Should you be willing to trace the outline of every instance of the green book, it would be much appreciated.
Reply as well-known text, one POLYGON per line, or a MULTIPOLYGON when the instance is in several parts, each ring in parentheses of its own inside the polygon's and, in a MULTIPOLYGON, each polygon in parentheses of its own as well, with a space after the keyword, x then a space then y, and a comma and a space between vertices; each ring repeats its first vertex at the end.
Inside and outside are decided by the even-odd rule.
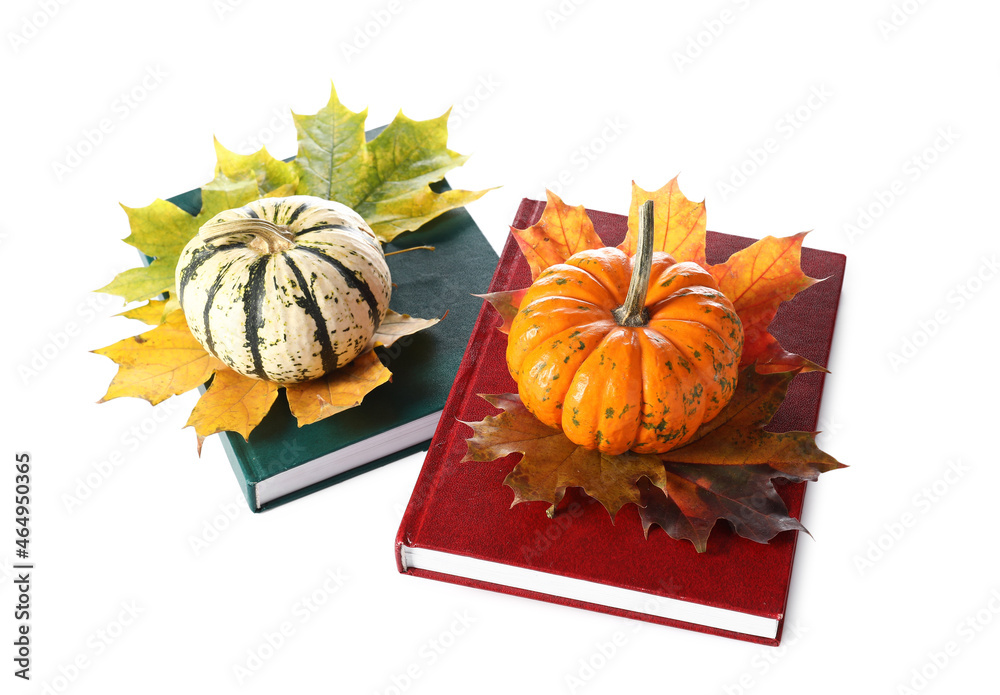
MULTIPOLYGON (((435 251, 417 250, 387 257, 394 286, 390 303, 392 310, 422 318, 445 318, 435 326, 403 338, 389 348, 377 348, 377 353, 392 373, 392 381, 371 391, 360 405, 313 424, 298 427, 282 391, 271 410, 246 441, 238 433, 222 432, 220 437, 252 511, 263 511, 424 449, 436 427, 483 301, 471 295, 486 292, 499 258, 464 207, 446 212, 414 232, 405 233, 384 246, 386 253, 421 245, 435 246, 435 251)), ((201 188, 168 199, 193 216, 201 209, 201 188)), ((437 192, 449 189, 445 180, 431 186, 437 192)), ((379 131, 368 132, 369 139, 379 131)))

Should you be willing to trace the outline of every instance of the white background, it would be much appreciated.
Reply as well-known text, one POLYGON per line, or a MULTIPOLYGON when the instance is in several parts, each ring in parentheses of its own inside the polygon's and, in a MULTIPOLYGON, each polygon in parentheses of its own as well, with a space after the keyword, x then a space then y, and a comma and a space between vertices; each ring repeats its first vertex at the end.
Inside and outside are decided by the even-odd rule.
POLYGON ((188 0, 166 3, 6 0, 2 13, 2 238, 6 395, 0 475, 0 693, 297 692, 372 693, 530 692, 839 693, 862 683, 862 692, 969 692, 995 680, 1000 623, 1000 562, 996 553, 998 295, 996 209, 1000 56, 996 3, 881 0, 809 3, 776 0, 699 3, 404 1, 345 2, 188 0), (294 154, 295 133, 284 112, 313 113, 326 103, 331 78, 349 108, 370 107, 369 126, 387 123, 401 106, 411 118, 435 117, 453 104, 451 147, 474 157, 448 178, 456 188, 500 187, 469 210, 498 250, 520 199, 555 187, 569 203, 625 213, 631 180, 655 189, 677 174, 688 197, 707 200, 710 229, 756 237, 813 230, 806 245, 848 254, 847 273, 821 417, 821 446, 852 466, 810 486, 804 520, 816 538, 800 541, 782 648, 774 649, 398 575, 392 552, 394 534, 422 460, 412 457, 261 516, 248 513, 218 441, 209 440, 199 461, 192 430, 182 430, 193 394, 154 408, 133 398, 97 405, 116 367, 90 351, 143 329, 119 317, 120 300, 89 293, 138 261, 119 202, 135 207, 190 189, 212 177, 212 135, 244 153, 263 140, 277 157, 294 154), (12 676, 15 589, 7 578, 14 551, 13 455, 20 450, 33 455, 33 680, 24 684, 12 676), (292 633, 274 652, 266 640, 286 621, 292 633), (328 571, 345 578, 335 593, 323 590, 328 571), (91 147, 86 136, 106 118, 106 134, 91 147), (301 601, 313 594, 325 603, 312 613, 301 601))

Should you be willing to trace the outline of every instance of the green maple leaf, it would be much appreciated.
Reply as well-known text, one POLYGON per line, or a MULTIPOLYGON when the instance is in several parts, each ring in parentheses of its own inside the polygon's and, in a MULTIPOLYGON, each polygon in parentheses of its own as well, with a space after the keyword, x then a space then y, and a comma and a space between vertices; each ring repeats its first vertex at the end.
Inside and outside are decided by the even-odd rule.
POLYGON ((293 195, 298 184, 298 177, 294 165, 272 157, 264 147, 252 154, 246 155, 237 154, 227 149, 216 138, 215 145, 217 160, 216 173, 221 174, 233 181, 244 180, 251 176, 255 177, 259 192, 263 195, 293 195))
POLYGON ((446 148, 448 111, 438 118, 417 122, 399 113, 385 130, 370 142, 366 142, 364 125, 368 109, 355 113, 344 107, 333 88, 329 104, 313 116, 293 114, 298 134, 299 148, 294 164, 300 178, 296 193, 316 196, 340 202, 356 210, 368 223, 381 241, 387 242, 404 232, 414 230, 445 211, 462 206, 481 197, 486 191, 451 190, 440 193, 431 190, 429 184, 441 180, 447 172, 464 163, 467 157, 446 148))
POLYGON ((174 279, 177 256, 158 259, 154 259, 149 267, 138 267, 129 269, 120 273, 109 283, 96 291, 120 296, 127 302, 140 301, 155 297, 165 292, 172 292, 174 284, 174 279))
POLYGON ((202 187, 202 210, 194 217, 168 201, 158 199, 148 206, 140 208, 123 207, 129 219, 131 234, 123 240, 154 260, 150 266, 130 269, 119 274, 109 284, 96 291, 121 296, 128 302, 145 300, 173 290, 175 267, 183 248, 203 224, 220 212, 244 205, 260 197, 257 179, 251 175, 244 175, 234 181, 220 171, 211 182, 202 187))
POLYGON ((366 143, 364 126, 367 110, 355 114, 342 105, 333 89, 329 104, 314 116, 293 114, 299 137, 298 158, 290 164, 272 157, 264 148, 248 156, 234 153, 215 141, 217 160, 215 179, 202 187, 202 210, 193 216, 162 198, 143 208, 124 207, 132 232, 124 241, 154 260, 148 267, 128 269, 98 291, 118 295, 129 302, 145 300, 173 290, 175 267, 182 249, 204 223, 224 210, 240 207, 263 196, 312 195, 341 202, 358 211, 384 243, 403 232, 414 230, 442 213, 477 199, 487 191, 450 190, 436 194, 428 185, 441 180, 448 171, 464 163, 467 157, 447 149, 447 114, 427 121, 414 121, 400 113, 378 137, 366 143))

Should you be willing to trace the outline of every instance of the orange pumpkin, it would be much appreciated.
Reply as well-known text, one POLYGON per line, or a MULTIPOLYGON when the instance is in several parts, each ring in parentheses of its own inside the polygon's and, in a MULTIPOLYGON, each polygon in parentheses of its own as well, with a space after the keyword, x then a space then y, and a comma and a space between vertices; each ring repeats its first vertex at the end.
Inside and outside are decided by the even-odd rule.
POLYGON ((719 290, 714 278, 695 262, 676 263, 668 253, 652 253, 652 208, 649 202, 641 210, 639 249, 633 258, 617 248, 589 249, 545 270, 529 288, 509 332, 507 362, 523 403, 542 423, 560 428, 573 443, 610 454, 620 454, 628 450, 644 453, 662 453, 684 445, 702 424, 711 420, 730 399, 735 388, 743 344, 743 328, 731 302, 719 290))

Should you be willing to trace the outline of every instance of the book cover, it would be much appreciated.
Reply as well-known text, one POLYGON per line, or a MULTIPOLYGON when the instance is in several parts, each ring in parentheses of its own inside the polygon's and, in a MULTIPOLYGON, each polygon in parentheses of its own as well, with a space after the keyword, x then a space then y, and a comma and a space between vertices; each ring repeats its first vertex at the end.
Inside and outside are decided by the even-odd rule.
MULTIPOLYGON (((415 250, 386 257, 394 285, 390 306, 397 312, 427 318, 447 316, 440 323, 417 334, 402 338, 389 348, 376 350, 393 374, 392 380, 368 394, 360 405, 299 429, 282 393, 269 413, 246 441, 237 433, 221 432, 223 445, 251 510, 260 512, 424 449, 444 405, 464 352, 466 343, 480 310, 481 300, 471 295, 486 291, 497 262, 497 255, 464 207, 444 213, 415 232, 404 234, 382 247, 386 253, 429 244, 434 250, 415 250), (257 486, 280 473, 299 468, 351 446, 363 459, 366 442, 395 429, 396 450, 264 502, 257 486), (424 425, 416 429, 406 426, 411 423, 424 425)), ((193 215, 201 209, 201 190, 195 189, 168 200, 193 215)), ((436 191, 448 190, 446 181, 431 186, 436 191)), ((380 131, 368 132, 369 139, 380 131)), ((299 478, 310 480, 308 473, 299 478)))
MULTIPOLYGON (((726 523, 717 523, 705 552, 699 555, 690 542, 673 540, 655 526, 645 539, 635 506, 627 505, 612 523, 603 507, 574 490, 565 511, 548 520, 544 503, 524 503, 511 508, 514 493, 501 483, 518 458, 517 454, 489 463, 461 463, 471 429, 462 423, 476 421, 497 411, 476 394, 517 392, 505 362, 506 336, 495 329, 501 321, 493 309, 484 304, 469 341, 467 351, 398 532, 395 549, 398 569, 405 573, 771 645, 779 644, 798 532, 785 531, 764 545, 737 536, 726 523), (543 581, 525 582, 513 573, 509 582, 495 582, 477 578, 476 560, 526 571, 543 581), (420 567, 413 559, 442 553, 457 557, 468 571, 445 574, 420 567), (629 600, 597 600, 603 588, 623 589, 629 600), (536 589, 544 584, 551 593, 536 589)), ((809 276, 826 279, 781 307, 771 330, 785 348, 826 366, 828 360, 846 260, 844 255, 804 248, 801 267, 809 276)), ((814 372, 795 377, 783 404, 767 429, 774 431, 815 431, 825 374, 814 372)), ((489 291, 528 287, 530 271, 513 238, 509 237, 489 291)), ((615 246, 625 237, 627 218, 621 215, 587 211, 604 243, 615 246)), ((708 232, 708 263, 719 263, 734 252, 753 243, 753 239, 708 232)), ((805 483, 791 484, 779 479, 774 482, 793 517, 801 514, 805 483)), ((545 202, 524 199, 512 224, 523 229, 539 219, 545 202)))

